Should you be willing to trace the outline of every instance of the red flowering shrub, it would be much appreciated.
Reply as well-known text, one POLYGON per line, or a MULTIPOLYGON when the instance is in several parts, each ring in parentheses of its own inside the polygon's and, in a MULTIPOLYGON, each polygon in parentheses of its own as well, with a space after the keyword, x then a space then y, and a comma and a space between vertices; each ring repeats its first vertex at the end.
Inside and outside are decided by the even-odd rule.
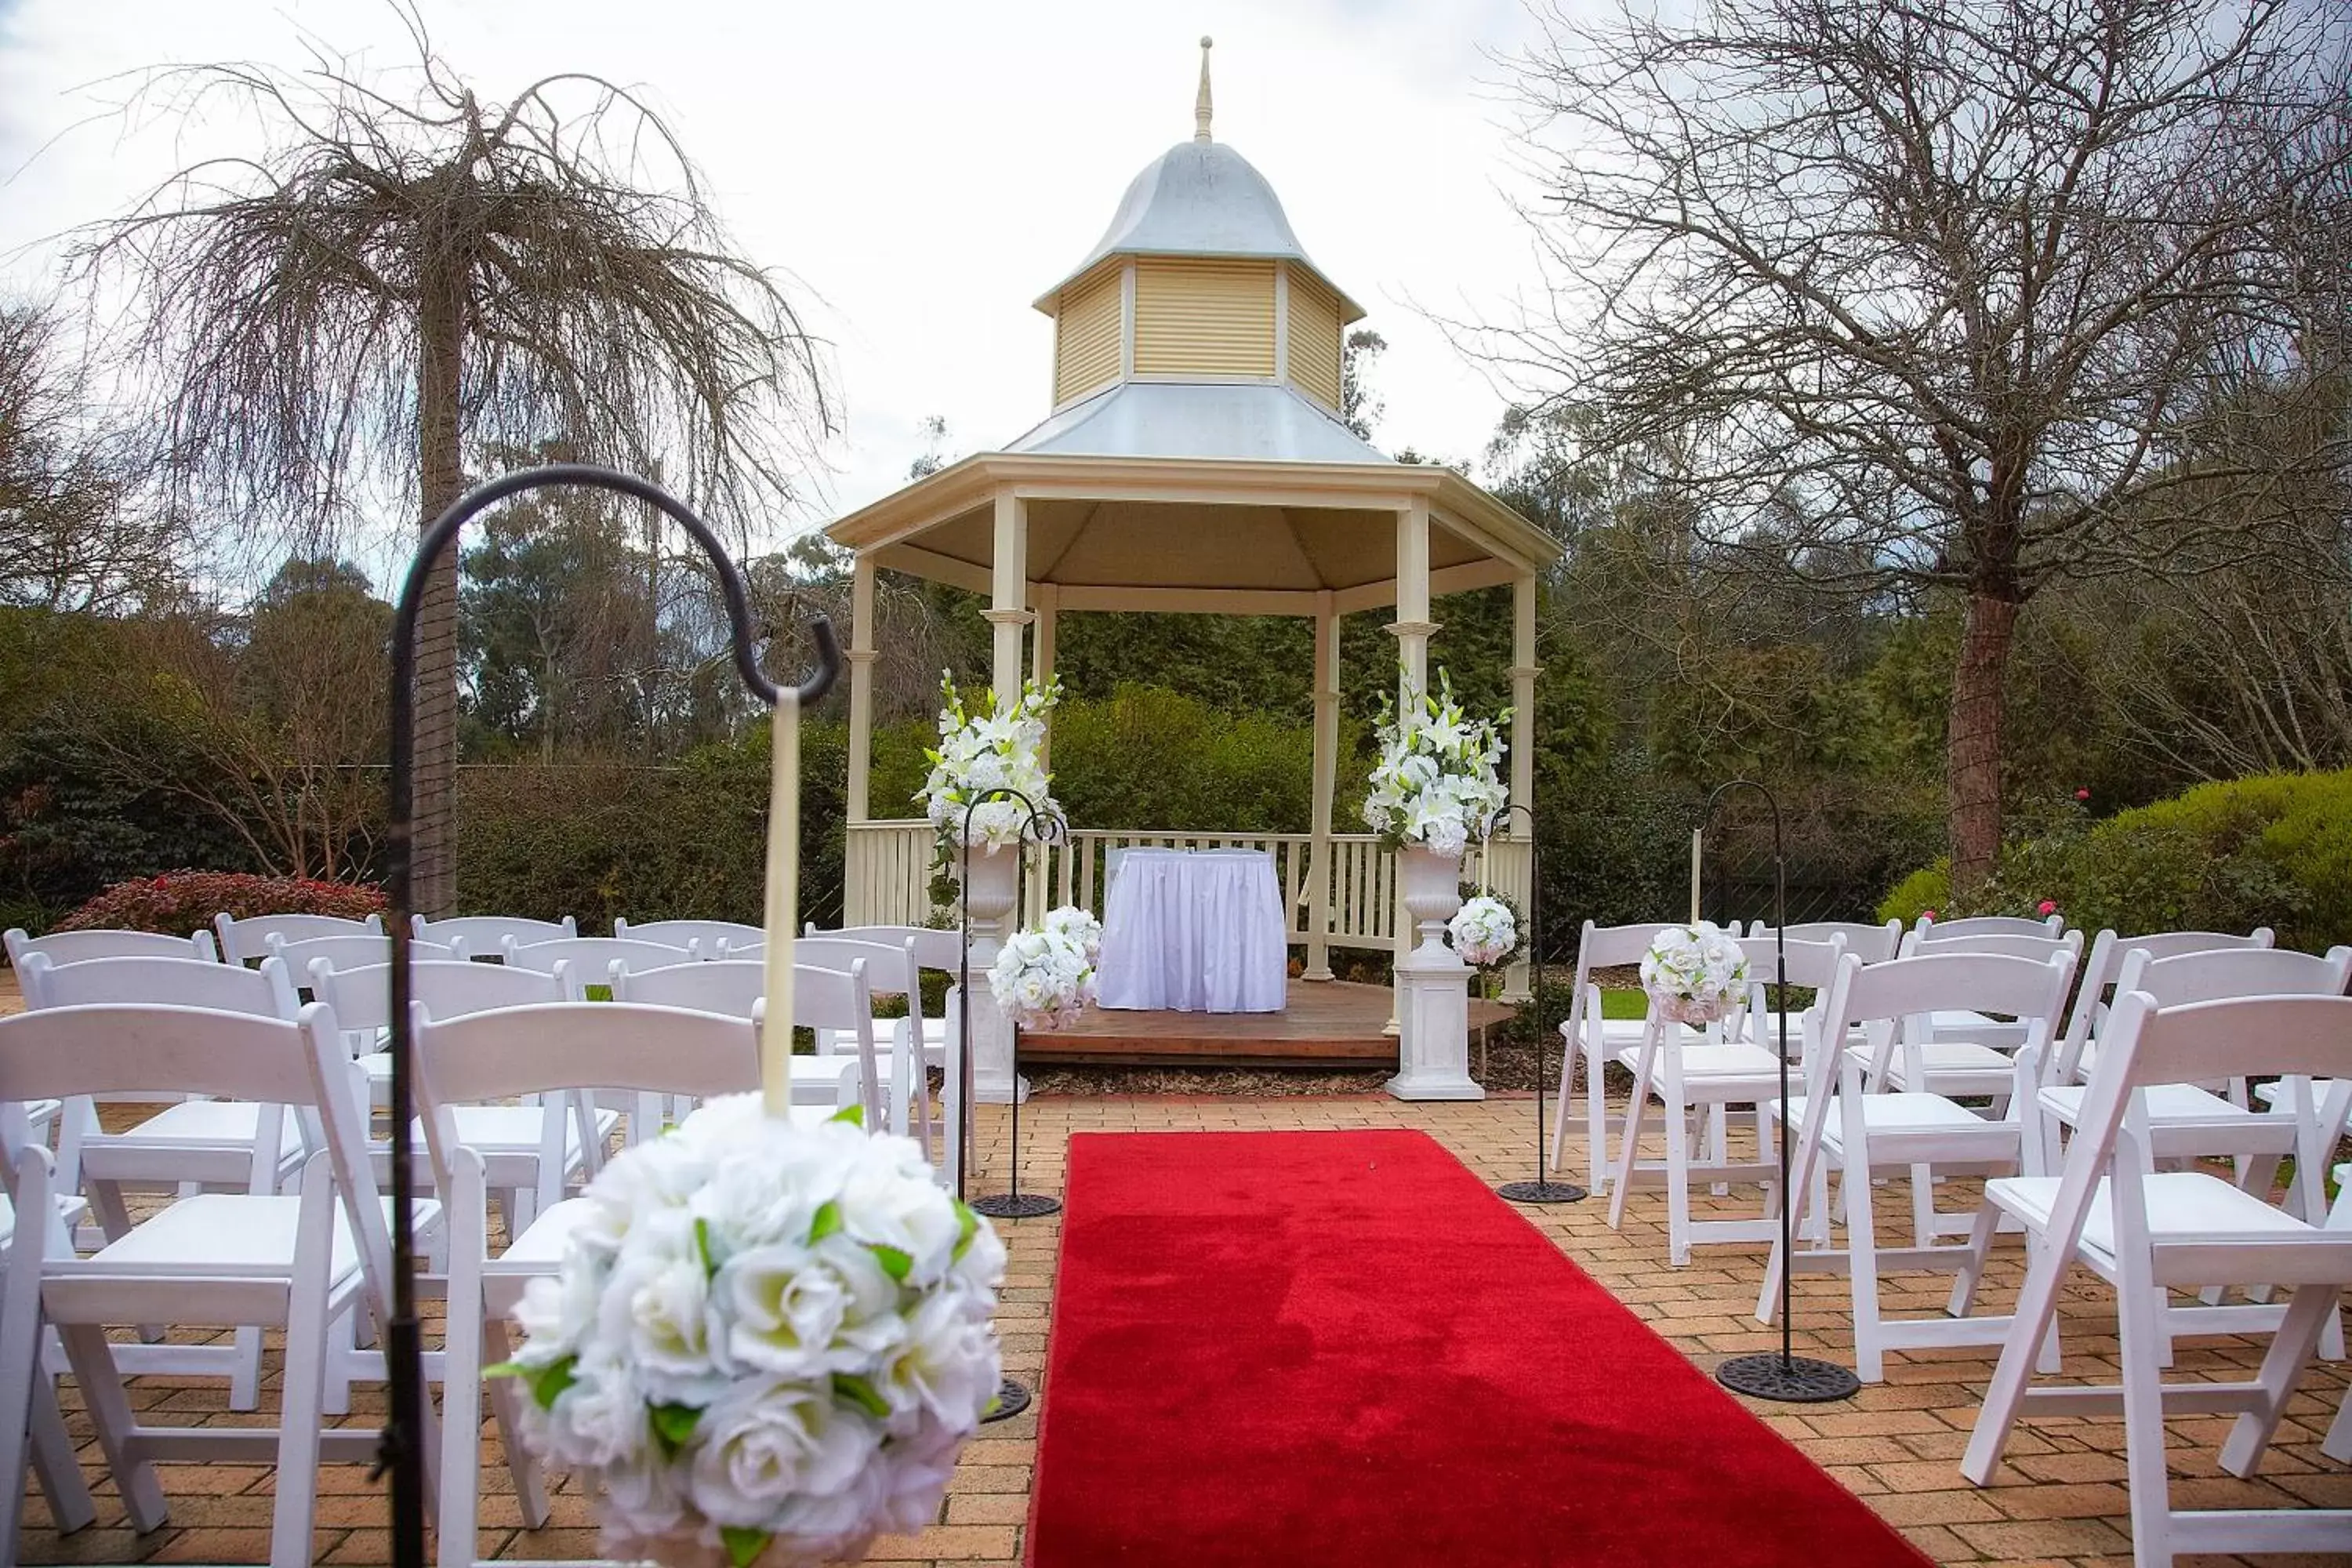
POLYGON ((210 927, 215 915, 225 911, 240 920, 270 914, 300 913, 361 919, 386 909, 386 896, 380 885, 335 882, 316 879, 183 869, 112 885, 56 923, 52 930, 126 929, 182 935, 210 927))

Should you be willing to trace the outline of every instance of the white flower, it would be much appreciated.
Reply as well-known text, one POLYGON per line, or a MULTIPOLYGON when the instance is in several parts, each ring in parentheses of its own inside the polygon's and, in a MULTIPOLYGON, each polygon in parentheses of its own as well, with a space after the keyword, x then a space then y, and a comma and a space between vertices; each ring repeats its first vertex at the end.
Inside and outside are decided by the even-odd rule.
POLYGON ((1465 963, 1482 968, 1500 962, 1517 949, 1517 942, 1516 924, 1507 906, 1492 897, 1482 895, 1465 901, 1447 925, 1454 946, 1465 963))
POLYGON ((922 1413, 966 1432, 973 1429, 998 1391, 1002 1378, 992 1336, 985 1321, 973 1321, 966 1298, 944 1293, 928 1298, 908 1321, 906 1335, 877 1371, 872 1384, 897 1415, 922 1413))
POLYGON ((804 1385, 781 1379, 755 1379, 736 1383, 703 1412, 694 1432, 688 1490, 694 1507, 707 1521, 722 1527, 772 1528, 796 1497, 826 1499, 852 1488, 879 1447, 882 1433, 872 1418, 804 1385))
POLYGON ((629 1369, 615 1359, 601 1356, 578 1362, 572 1370, 572 1382, 559 1394, 552 1405, 542 1409, 534 1400, 525 1403, 526 1426, 536 1426, 548 1456, 567 1467, 601 1468, 624 1462, 646 1443, 647 1431, 643 1397, 629 1374, 629 1369))
POLYGON ((1070 907, 1051 911, 1040 927, 1017 932, 1004 942, 988 974, 992 997, 1019 1026, 1028 1029, 1049 1029, 1073 1023, 1094 994, 1093 963, 1100 942, 1100 927, 1088 913, 1070 907))

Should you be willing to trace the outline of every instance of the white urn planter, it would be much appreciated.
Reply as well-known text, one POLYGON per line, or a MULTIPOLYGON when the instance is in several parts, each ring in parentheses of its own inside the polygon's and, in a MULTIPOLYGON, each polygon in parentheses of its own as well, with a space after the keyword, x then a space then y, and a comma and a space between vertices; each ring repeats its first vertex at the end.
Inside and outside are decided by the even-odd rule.
POLYGON ((1397 864, 1403 901, 1419 931, 1420 943, 1397 960, 1400 1070, 1385 1088, 1400 1100, 1483 1100, 1484 1090, 1469 1074, 1468 984, 1473 972, 1444 942, 1444 924, 1460 907, 1460 855, 1443 855, 1423 846, 1408 846, 1398 852, 1397 864))
POLYGON ((994 1000, 985 979, 1011 930, 1018 899, 1019 856, 1014 847, 972 845, 968 864, 960 846, 954 861, 970 928, 969 968, 973 984, 961 1004, 970 1010, 973 1060, 973 1094, 978 1102, 1001 1103, 1025 1097, 1026 1086, 1015 1078, 1013 1026, 994 1000))

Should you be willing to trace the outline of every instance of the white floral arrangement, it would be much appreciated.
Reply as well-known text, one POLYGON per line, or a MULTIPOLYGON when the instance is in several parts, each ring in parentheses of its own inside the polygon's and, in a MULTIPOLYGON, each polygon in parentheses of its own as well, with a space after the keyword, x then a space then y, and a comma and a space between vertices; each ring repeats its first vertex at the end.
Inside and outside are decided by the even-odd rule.
POLYGON ((852 1111, 812 1129, 768 1117, 757 1093, 709 1100, 671 1131, 623 1151, 590 1182, 558 1276, 533 1279, 514 1316, 525 1337, 513 1360, 489 1371, 524 1383, 520 1438, 537 1458, 593 1482, 610 1554, 667 1563, 782 1568, 856 1559, 877 1533, 918 1531, 934 1520, 959 1453, 999 1393, 1000 1356, 991 1321, 1007 1255, 987 1221, 936 1185, 920 1148, 908 1138, 866 1135, 852 1111))
POLYGON ((1738 1005, 1748 989, 1749 975, 1745 952, 1735 938, 1711 922, 1702 921, 1664 929, 1656 935, 1640 963, 1640 977, 1654 1008, 1662 1016, 1686 1024, 1704 1024, 1720 1018, 1738 1005))
MULTIPOLYGON (((1412 693, 1399 710, 1383 710, 1378 728, 1380 759, 1370 775, 1370 792, 1360 808, 1365 823, 1396 847, 1425 847, 1444 856, 1461 856, 1471 840, 1486 837, 1508 805, 1508 793, 1497 774, 1505 749, 1495 722, 1466 718, 1441 668, 1441 696, 1412 693)), ((1498 721, 1507 722, 1511 710, 1505 710, 1498 721)))
POLYGON ((1475 968, 1486 968, 1505 961, 1518 948, 1517 922, 1509 908, 1499 900, 1483 893, 1465 901, 1448 922, 1447 930, 1454 948, 1464 962, 1475 968))
POLYGON ((938 748, 925 752, 932 765, 918 799, 945 846, 965 833, 967 810, 971 810, 970 842, 985 849, 1018 844, 1030 823, 1030 812, 1018 801, 1005 797, 971 804, 994 789, 1010 789, 1023 794, 1042 816, 1059 821, 1064 814, 1050 794, 1051 776, 1042 764, 1047 715, 1063 695, 1058 680, 1045 687, 1028 680, 1009 710, 993 692, 986 713, 968 711, 950 678, 943 676, 938 748))
POLYGON ((1039 926, 1019 931, 1006 941, 988 973, 991 993, 999 1006, 1021 1029, 1047 1031, 1073 1025, 1097 994, 1096 963, 1099 954, 1102 927, 1087 911, 1066 905, 1050 911, 1039 926))

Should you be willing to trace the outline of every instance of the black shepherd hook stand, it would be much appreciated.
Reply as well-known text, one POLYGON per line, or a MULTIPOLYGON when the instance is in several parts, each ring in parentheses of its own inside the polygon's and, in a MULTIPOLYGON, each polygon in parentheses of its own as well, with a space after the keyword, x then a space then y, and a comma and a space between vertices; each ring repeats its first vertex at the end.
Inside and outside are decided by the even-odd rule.
POLYGON ((1780 1350, 1729 1358, 1716 1368, 1717 1380, 1730 1390, 1759 1398, 1793 1403, 1823 1403, 1853 1397, 1860 1389, 1858 1376, 1848 1368, 1822 1360, 1795 1357, 1792 1352, 1793 1194, 1790 1190, 1791 1161, 1787 1109, 1790 1105, 1785 863, 1781 818, 1776 797, 1760 783, 1741 778, 1718 786, 1705 802, 1699 826, 1702 833, 1711 821, 1717 805, 1730 792, 1746 788, 1761 796, 1769 811, 1773 833, 1775 973, 1780 1102, 1783 1110, 1778 1139, 1780 1179, 1779 1192, 1780 1243, 1783 1263, 1780 1286, 1780 1350))
MULTIPOLYGON (((646 479, 588 464, 557 464, 520 470, 481 484, 454 503, 425 530, 397 603, 393 636, 386 859, 391 949, 390 1080, 393 1304, 384 1333, 390 1411, 379 1449, 378 1469, 391 1476, 393 1568, 425 1568, 425 1409, 421 1342, 416 1310, 413 1206, 415 1186, 410 1129, 415 1116, 409 1008, 414 795, 415 633, 421 601, 435 563, 470 519, 511 496, 541 487, 579 486, 634 496, 678 522, 709 556, 724 597, 734 663, 745 685, 766 705, 777 705, 783 694, 760 668, 758 634, 741 576, 712 530, 680 500, 646 479)), ((803 706, 820 700, 838 677, 843 658, 830 623, 820 615, 810 625, 819 666, 796 689, 803 706)))
MULTIPOLYGON (((992 800, 1016 801, 1026 814, 1014 845, 1014 917, 1024 890, 1026 847, 1033 837, 1042 845, 1061 833, 1061 821, 1043 812, 1024 793, 1002 786, 981 791, 966 805, 961 843, 958 1097, 959 1117, 956 1163, 958 1198, 963 1200, 971 1152, 977 1147, 974 1134, 971 1027, 973 995, 970 968, 971 825, 978 807, 992 800)), ((968 1205, 977 1213, 1003 1219, 1038 1217, 1057 1212, 1062 1205, 1049 1197, 1018 1192, 1020 1080, 1018 1071, 1018 1027, 1013 1030, 1010 1181, 1008 1194, 972 1199, 968 1205)), ((1024 1385, 1009 1377, 1001 1379, 998 1398, 982 1418, 986 1423, 1007 1419, 1028 1408, 1033 1396, 1024 1385)))
POLYGON ((1590 1195, 1582 1185, 1550 1180, 1544 1164, 1546 1152, 1544 1063, 1549 1048, 1542 1023, 1544 963, 1539 916, 1541 888, 1539 854, 1534 814, 1527 803, 1514 802, 1506 807, 1506 816, 1514 812, 1527 814, 1531 873, 1527 910, 1530 982, 1529 1013, 1534 1025, 1536 1123, 1535 1179, 1500 1184, 1496 1190, 1505 1199, 1520 1204, 1545 1205, 1581 1201, 1590 1195))

